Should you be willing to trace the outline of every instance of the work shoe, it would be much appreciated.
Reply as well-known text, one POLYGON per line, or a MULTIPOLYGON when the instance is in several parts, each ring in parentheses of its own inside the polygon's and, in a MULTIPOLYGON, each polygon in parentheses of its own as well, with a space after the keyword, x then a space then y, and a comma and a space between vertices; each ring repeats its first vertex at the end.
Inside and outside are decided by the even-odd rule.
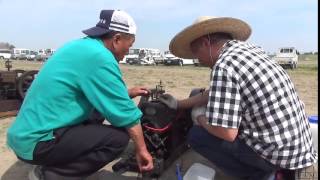
POLYGON ((30 171, 28 176, 29 180, 44 180, 44 174, 41 166, 34 166, 31 171, 30 171))
POLYGON ((295 180, 314 180, 318 179, 318 167, 317 165, 314 165, 304 168, 296 170, 295 171, 295 180))

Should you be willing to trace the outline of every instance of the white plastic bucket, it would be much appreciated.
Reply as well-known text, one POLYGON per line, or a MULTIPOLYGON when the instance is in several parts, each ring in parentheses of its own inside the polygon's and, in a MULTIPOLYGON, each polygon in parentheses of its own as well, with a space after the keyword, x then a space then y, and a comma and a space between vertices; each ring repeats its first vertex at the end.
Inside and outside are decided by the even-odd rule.
POLYGON ((318 153, 318 116, 314 115, 313 116, 309 116, 308 119, 310 124, 312 135, 314 148, 315 148, 318 153))
POLYGON ((211 168, 200 163, 194 163, 187 171, 183 178, 183 180, 214 180, 215 172, 215 170, 211 168))

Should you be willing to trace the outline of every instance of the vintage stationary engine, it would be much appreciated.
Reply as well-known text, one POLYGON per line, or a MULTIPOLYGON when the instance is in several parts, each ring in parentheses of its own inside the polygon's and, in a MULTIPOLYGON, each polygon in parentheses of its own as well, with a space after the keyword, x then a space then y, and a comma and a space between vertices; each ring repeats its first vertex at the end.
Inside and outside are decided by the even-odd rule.
MULTIPOLYGON (((189 148, 186 142, 187 134, 193 123, 191 119, 190 110, 182 111, 176 111, 169 108, 158 100, 159 96, 165 93, 165 91, 160 80, 160 83, 153 89, 148 97, 141 97, 138 107, 140 108, 143 113, 141 123, 145 141, 148 149, 152 156, 154 161, 154 170, 150 172, 142 174, 143 177, 159 177, 164 170, 185 151, 189 148)), ((114 172, 122 173, 128 171, 139 171, 134 154, 134 153, 126 159, 122 159, 112 167, 114 172)), ((191 96, 201 91, 200 89, 194 89, 189 96, 191 96)))

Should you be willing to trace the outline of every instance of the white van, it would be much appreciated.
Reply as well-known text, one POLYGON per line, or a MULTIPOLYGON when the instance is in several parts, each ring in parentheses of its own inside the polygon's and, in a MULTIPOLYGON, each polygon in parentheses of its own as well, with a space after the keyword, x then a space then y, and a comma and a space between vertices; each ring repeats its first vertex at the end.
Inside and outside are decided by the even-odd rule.
POLYGON ((12 56, 12 51, 9 49, 0 49, 0 60, 6 60, 11 58, 12 56))
POLYGON ((11 58, 15 59, 19 59, 21 60, 23 59, 27 59, 27 55, 30 53, 30 49, 20 48, 14 48, 13 51, 13 57, 11 58))

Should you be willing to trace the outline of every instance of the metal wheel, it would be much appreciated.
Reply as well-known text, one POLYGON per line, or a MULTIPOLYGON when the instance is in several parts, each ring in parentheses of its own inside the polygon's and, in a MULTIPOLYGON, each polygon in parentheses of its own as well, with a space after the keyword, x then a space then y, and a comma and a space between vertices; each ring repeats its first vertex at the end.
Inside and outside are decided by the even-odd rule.
POLYGON ((17 90, 20 97, 22 99, 24 98, 28 89, 31 85, 32 81, 34 80, 36 75, 39 72, 36 70, 31 70, 33 71, 28 71, 23 73, 19 78, 18 76, 17 86, 17 90))

